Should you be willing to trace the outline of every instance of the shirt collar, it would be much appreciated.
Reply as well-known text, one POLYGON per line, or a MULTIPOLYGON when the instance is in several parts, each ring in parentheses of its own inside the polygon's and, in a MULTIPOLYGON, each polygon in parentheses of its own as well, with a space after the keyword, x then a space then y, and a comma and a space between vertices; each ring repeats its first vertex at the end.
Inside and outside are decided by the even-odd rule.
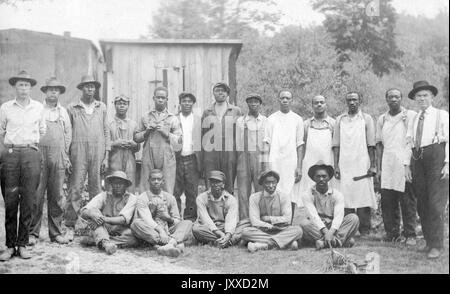
MULTIPOLYGON (((330 124, 330 120, 331 118, 328 114, 321 120, 327 122, 329 124, 330 124)), ((315 116, 312 116, 310 119, 311 123, 313 121, 320 121, 316 119, 315 116)))
POLYGON ((425 109, 424 113, 427 114, 433 113, 432 112, 434 109, 431 104, 429 107, 425 109))
POLYGON ((267 191, 263 190, 262 195, 262 197, 267 198, 272 198, 277 194, 277 190, 275 190, 275 192, 271 194, 270 195, 267 191))
MULTIPOLYGON (((361 109, 360 108, 354 117, 359 117, 364 119, 364 117, 361 109)), ((348 111, 344 113, 343 116, 347 116, 350 117, 349 113, 348 112, 348 111)))
POLYGON ((214 201, 224 201, 228 199, 228 194, 225 190, 223 191, 221 196, 218 198, 214 198, 214 196, 213 196, 211 191, 209 188, 208 193, 208 199, 214 201))
MULTIPOLYGON (((93 103, 92 103, 94 107, 99 107, 100 105, 100 101, 94 99, 93 103)), ((83 107, 87 104, 84 104, 81 100, 80 98, 79 100, 75 106, 83 107)))
POLYGON ((261 113, 258 113, 258 116, 255 118, 255 117, 250 115, 247 113, 244 118, 244 122, 247 122, 251 120, 251 119, 256 119, 257 121, 261 121, 262 119, 262 117, 261 113))
POLYGON ((321 196, 330 196, 333 194, 333 190, 330 186, 328 189, 326 193, 324 194, 323 194, 318 191, 317 192, 316 185, 314 185, 311 189, 314 194, 317 194, 321 196))
MULTIPOLYGON (((129 192, 128 191, 124 191, 126 192, 119 198, 122 200, 128 197, 129 196, 129 192)), ((119 197, 114 197, 112 191, 107 191, 106 193, 108 197, 111 197, 112 199, 117 198, 119 197)))
POLYGON ((54 109, 59 109, 57 110, 61 109, 62 106, 61 105, 58 101, 57 104, 54 108, 48 105, 46 101, 44 101, 44 107, 51 110, 54 109))
POLYGON ((17 96, 13 101, 13 104, 15 104, 20 107, 22 108, 26 108, 31 106, 34 102, 33 98, 32 100, 31 97, 29 98, 30 102, 28 105, 24 106, 20 104, 17 100, 17 96))

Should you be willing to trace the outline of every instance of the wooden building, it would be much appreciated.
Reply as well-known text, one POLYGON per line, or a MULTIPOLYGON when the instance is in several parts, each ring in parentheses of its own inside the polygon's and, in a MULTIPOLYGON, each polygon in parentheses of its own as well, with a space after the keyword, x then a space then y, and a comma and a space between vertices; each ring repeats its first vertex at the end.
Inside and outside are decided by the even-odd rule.
POLYGON ((226 82, 231 86, 230 102, 235 103, 236 95, 236 63, 242 44, 240 40, 188 39, 158 39, 154 40, 100 40, 100 44, 106 64, 106 70, 104 78, 104 96, 107 97, 109 113, 113 115, 113 98, 123 93, 132 99, 129 111, 129 116, 138 122, 144 114, 155 106, 152 99, 154 88, 160 86, 166 86, 169 90, 168 110, 173 113, 178 113, 178 94, 183 91, 192 92, 198 99, 193 111, 201 112, 213 101, 212 88, 214 84, 220 81, 226 82))
POLYGON ((46 79, 51 75, 55 75, 63 82, 66 87, 66 93, 61 96, 61 104, 65 106, 70 102, 78 100, 81 93, 75 86, 80 82, 82 75, 91 74, 101 82, 103 81, 103 75, 104 67, 102 55, 99 49, 89 40, 70 37, 70 33, 67 33, 63 36, 26 30, 12 29, 0 30, 0 104, 14 97, 14 89, 9 85, 8 80, 11 76, 16 74, 23 69, 27 71, 37 80, 37 84, 32 91, 32 98, 42 102, 45 95, 40 91, 40 87, 45 84, 46 79))

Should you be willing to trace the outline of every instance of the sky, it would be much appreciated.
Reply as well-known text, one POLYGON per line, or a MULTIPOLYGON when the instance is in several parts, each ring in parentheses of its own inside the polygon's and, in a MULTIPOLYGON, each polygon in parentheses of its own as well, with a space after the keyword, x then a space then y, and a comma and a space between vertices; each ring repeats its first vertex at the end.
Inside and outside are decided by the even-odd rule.
MULTIPOLYGON (((152 15, 158 8, 161 0, 35 0, 30 2, 16 3, 16 7, 0 5, 0 29, 17 28, 45 32, 62 35, 64 31, 70 31, 73 37, 90 39, 97 43, 98 39, 135 39, 148 33, 148 26, 151 22, 152 15)), ((277 7, 282 15, 281 23, 285 25, 296 24, 307 26, 321 23, 324 18, 322 14, 315 12, 312 8, 309 0, 275 0, 277 7)), ((393 5, 398 12, 414 15, 422 14, 428 17, 434 17, 440 10, 449 11, 449 4, 448 0, 393 0, 393 5)))

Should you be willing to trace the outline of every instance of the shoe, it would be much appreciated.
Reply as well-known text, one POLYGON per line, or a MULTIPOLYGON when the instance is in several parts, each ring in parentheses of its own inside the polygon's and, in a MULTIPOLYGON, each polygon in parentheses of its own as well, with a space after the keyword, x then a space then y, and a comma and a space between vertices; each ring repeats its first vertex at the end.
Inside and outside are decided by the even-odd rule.
POLYGON ((351 239, 350 237, 344 245, 344 247, 349 248, 353 247, 354 246, 356 242, 354 238, 352 236, 351 239))
POLYGON ((176 258, 177 257, 181 254, 181 250, 178 248, 177 248, 171 244, 167 244, 167 245, 162 246, 157 249, 157 253, 160 255, 176 258))
POLYGON ((70 242, 71 242, 75 239, 74 238, 75 233, 74 228, 67 228, 65 235, 65 238, 70 242))
POLYGON ((108 240, 103 240, 101 244, 101 246, 105 251, 108 255, 112 255, 113 254, 117 251, 117 245, 108 240))
POLYGON ((289 249, 295 251, 299 249, 298 243, 295 239, 295 241, 291 242, 289 249))
POLYGON ((68 244, 69 242, 66 237, 62 236, 63 235, 59 235, 55 237, 53 241, 52 239, 52 242, 55 242, 59 244, 68 244))
POLYGON ((428 252, 427 257, 429 259, 438 259, 441 255, 441 250, 436 248, 430 248, 432 249, 428 252))
POLYGON ((178 243, 175 247, 181 251, 181 253, 183 253, 185 248, 185 247, 184 243, 178 243))
POLYGON ((13 247, 14 248, 9 248, 5 249, 1 255, 0 256, 0 261, 2 261, 2 262, 10 260, 15 254, 15 248, 13 247))
POLYGON ((249 242, 247 246, 249 252, 253 253, 254 252, 261 250, 267 250, 268 248, 268 244, 262 243, 253 242, 249 242))
POLYGON ((417 241, 415 237, 410 237, 406 239, 405 244, 408 246, 415 246, 417 245, 417 241))
POLYGON ((325 244, 324 241, 320 240, 316 240, 315 242, 315 246, 316 250, 320 250, 324 248, 325 248, 325 244))
POLYGON ((427 245, 423 246, 418 249, 418 252, 422 253, 426 253, 430 252, 431 248, 427 245))
POLYGON ((30 259, 32 256, 31 252, 30 251, 30 250, 23 246, 19 246, 17 252, 17 256, 18 256, 23 259, 30 259))
MULTIPOLYGON (((80 245, 88 247, 89 246, 95 246, 96 244, 94 238, 90 236, 83 236, 80 241, 80 245)), ((66 240, 68 241, 67 238, 66 240)))
POLYGON ((29 239, 27 246, 32 246, 36 245, 39 241, 39 238, 33 235, 31 235, 30 234, 29 239))

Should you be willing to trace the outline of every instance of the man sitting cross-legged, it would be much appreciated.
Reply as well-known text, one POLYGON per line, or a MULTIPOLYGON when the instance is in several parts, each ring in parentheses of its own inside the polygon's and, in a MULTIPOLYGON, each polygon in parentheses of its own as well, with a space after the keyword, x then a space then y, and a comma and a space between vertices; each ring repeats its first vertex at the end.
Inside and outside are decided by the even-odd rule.
POLYGON ((136 205, 136 196, 125 191, 132 183, 127 177, 125 173, 121 171, 117 171, 106 177, 106 181, 111 185, 111 191, 102 192, 93 198, 81 211, 81 218, 88 222, 88 226, 91 230, 93 240, 88 240, 92 237, 86 237, 82 240, 82 244, 89 245, 93 241, 101 249, 105 250, 109 254, 115 253, 118 247, 131 247, 137 245, 138 241, 131 232, 129 225, 133 217, 136 205))
POLYGON ((297 226, 291 226, 290 224, 292 213, 290 200, 288 196, 276 189, 280 178, 279 174, 271 169, 267 171, 262 172, 258 180, 259 185, 262 185, 263 191, 252 194, 249 200, 249 215, 252 227, 243 228, 242 239, 249 242, 247 246, 250 252, 261 250, 276 248, 283 249, 289 248, 294 250, 298 249, 298 244, 297 240, 300 240, 302 236, 302 229, 297 226))
POLYGON ((157 249, 158 254, 173 257, 179 256, 183 251, 184 247, 184 243, 190 235, 192 228, 192 221, 188 220, 181 220, 176 200, 174 196, 162 190, 164 180, 163 171, 154 168, 150 173, 149 182, 150 190, 144 192, 137 197, 136 213, 135 218, 131 226, 132 231, 136 237, 148 243, 157 249))
POLYGON ((328 183, 334 174, 334 170, 332 166, 324 164, 324 161, 319 161, 308 170, 308 175, 316 184, 311 188, 307 194, 303 195, 303 202, 308 213, 308 217, 301 221, 300 224, 304 233, 304 239, 315 242, 316 249, 319 250, 325 247, 352 247, 355 242, 353 238, 359 227, 359 219, 357 215, 353 213, 348 214, 344 216, 344 196, 336 189, 329 187, 328 183))

